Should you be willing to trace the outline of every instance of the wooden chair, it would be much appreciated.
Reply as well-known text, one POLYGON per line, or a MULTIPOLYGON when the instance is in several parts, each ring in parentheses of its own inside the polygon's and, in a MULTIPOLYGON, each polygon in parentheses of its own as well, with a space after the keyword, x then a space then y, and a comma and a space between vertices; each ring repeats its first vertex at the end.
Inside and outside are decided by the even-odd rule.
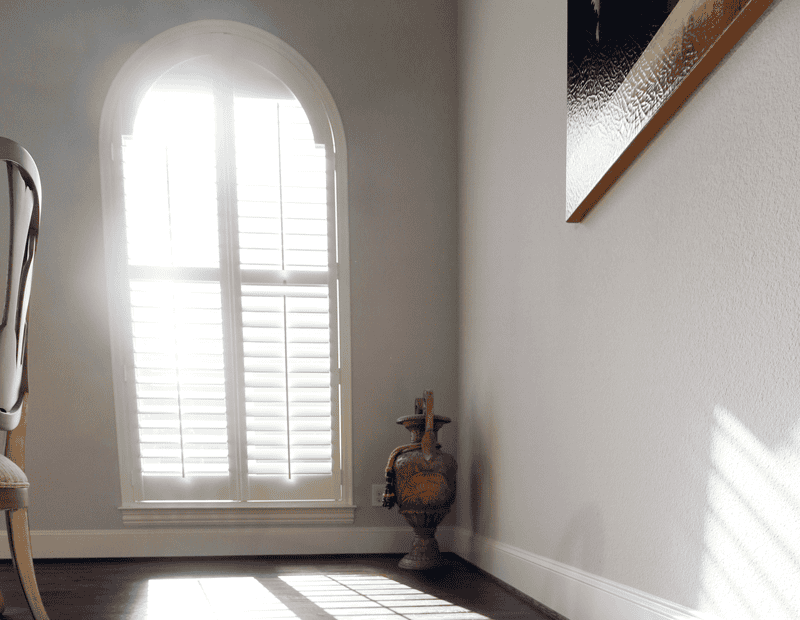
MULTIPOLYGON (((9 139, 0 138, 0 160, 6 163, 9 189, 10 223, 7 280, 4 309, 0 323, 0 431, 7 431, 5 455, 0 457, 0 510, 5 512, 7 532, 12 560, 29 607, 35 620, 47 620, 47 615, 41 600, 33 565, 27 512, 29 483, 24 470, 26 421, 28 392, 27 369, 27 322, 33 261, 38 237, 41 189, 38 171, 32 158, 24 148, 9 139)), ((0 593, 0 613, 4 608, 4 602, 0 593)))

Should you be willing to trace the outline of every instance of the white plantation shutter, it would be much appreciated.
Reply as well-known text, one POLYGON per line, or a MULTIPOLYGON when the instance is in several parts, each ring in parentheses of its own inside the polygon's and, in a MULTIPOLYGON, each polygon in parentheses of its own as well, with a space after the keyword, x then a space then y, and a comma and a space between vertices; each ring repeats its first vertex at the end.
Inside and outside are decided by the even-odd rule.
POLYGON ((251 492, 260 499, 269 499, 275 491, 287 485, 292 478, 307 478, 306 482, 321 490, 331 485, 333 457, 331 368, 330 364, 331 348, 329 323, 330 305, 327 287, 317 286, 298 287, 247 285, 242 289, 248 468, 251 492))
POLYGON ((248 470, 251 475, 272 475, 331 474, 331 415, 329 304, 326 287, 297 287, 245 286, 243 291, 244 357, 247 417, 248 470))
POLYGON ((229 470, 222 326, 220 288, 218 284, 133 280, 131 284, 131 300, 133 319, 133 345, 142 466, 143 472, 151 475, 194 476, 227 474, 229 470))
POLYGON ((206 86, 187 88, 171 80, 158 81, 141 102, 133 134, 123 139, 123 165, 130 305, 131 351, 142 500, 243 501, 341 499, 338 424, 339 392, 338 384, 337 297, 332 176, 325 145, 316 143, 305 111, 296 100, 236 95, 235 89, 206 86))
POLYGON ((302 108, 297 102, 278 101, 237 97, 233 100, 236 123, 236 150, 240 260, 242 269, 265 269, 326 271, 328 267, 328 202, 325 146, 315 144, 309 123, 302 108))

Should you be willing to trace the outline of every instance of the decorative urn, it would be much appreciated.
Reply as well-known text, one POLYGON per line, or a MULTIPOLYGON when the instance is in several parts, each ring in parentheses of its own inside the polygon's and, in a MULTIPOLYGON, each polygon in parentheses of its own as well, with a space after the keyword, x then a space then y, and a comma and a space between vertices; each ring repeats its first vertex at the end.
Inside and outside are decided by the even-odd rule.
POLYGON ((441 451, 441 446, 437 442, 437 434, 440 428, 451 421, 448 417, 433 415, 433 392, 425 391, 424 398, 415 400, 415 415, 401 417, 396 421, 412 433, 412 444, 398 447, 391 454, 386 471, 386 488, 382 504, 389 509, 396 503, 400 512, 415 531, 411 551, 398 563, 401 568, 424 570, 440 566, 444 563, 435 535, 435 530, 449 511, 455 499, 457 463, 452 456, 441 451))

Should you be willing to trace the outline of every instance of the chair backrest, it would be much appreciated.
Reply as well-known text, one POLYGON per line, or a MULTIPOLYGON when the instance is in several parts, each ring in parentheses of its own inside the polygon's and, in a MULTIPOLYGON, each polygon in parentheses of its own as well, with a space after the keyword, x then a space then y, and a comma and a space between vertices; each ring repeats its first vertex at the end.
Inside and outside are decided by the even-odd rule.
POLYGON ((30 154, 14 141, 0 137, 0 161, 6 161, 8 178, 9 196, 8 274, 6 280, 5 302, 0 324, 0 430, 13 430, 19 423, 24 396, 27 392, 27 332, 28 310, 33 261, 37 244, 40 214, 41 188, 38 170, 30 154))

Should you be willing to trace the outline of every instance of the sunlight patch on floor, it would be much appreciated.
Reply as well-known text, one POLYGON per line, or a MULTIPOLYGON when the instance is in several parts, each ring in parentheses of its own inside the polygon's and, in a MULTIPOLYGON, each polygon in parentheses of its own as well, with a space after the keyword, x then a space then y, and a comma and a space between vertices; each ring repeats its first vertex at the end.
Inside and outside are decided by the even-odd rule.
POLYGON ((335 574, 331 575, 313 575, 281 576, 282 580, 338 620, 490 620, 485 616, 471 611, 379 575, 358 575, 335 574))
POLYGON ((299 618, 253 577, 235 577, 231 578, 197 578, 155 579, 149 580, 147 591, 146 620, 216 620, 220 618, 234 618, 238 620, 286 620, 299 618))

